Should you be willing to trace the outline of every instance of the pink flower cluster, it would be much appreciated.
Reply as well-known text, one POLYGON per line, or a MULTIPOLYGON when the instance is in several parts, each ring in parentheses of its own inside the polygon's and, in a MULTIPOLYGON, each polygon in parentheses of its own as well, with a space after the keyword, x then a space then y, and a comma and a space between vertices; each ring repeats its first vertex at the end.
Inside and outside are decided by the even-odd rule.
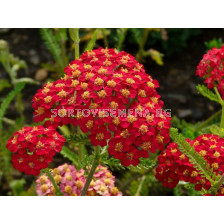
POLYGON ((217 87, 222 96, 223 99, 224 97, 224 47, 223 45, 220 49, 214 48, 210 50, 205 54, 197 67, 196 75, 197 75, 204 78, 207 85, 209 89, 216 87, 217 87))
MULTIPOLYGON (((76 169, 73 165, 64 164, 52 170, 52 174, 56 182, 60 188, 64 196, 79 196, 81 193, 85 183, 86 179, 84 175, 84 170, 82 169, 78 171, 76 169)), ((109 170, 105 167, 99 165, 97 168, 92 181, 91 182, 86 195, 89 196, 121 196, 122 194, 114 184, 115 180, 113 179, 115 178, 109 170)), ((37 184, 37 194, 40 196, 55 195, 55 190, 51 182, 48 177, 44 174, 38 178, 36 182, 37 184)))

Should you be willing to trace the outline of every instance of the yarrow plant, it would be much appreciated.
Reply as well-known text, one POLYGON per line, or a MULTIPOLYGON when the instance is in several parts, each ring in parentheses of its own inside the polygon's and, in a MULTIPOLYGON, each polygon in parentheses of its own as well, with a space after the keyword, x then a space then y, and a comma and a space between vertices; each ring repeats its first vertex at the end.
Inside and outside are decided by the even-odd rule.
MULTIPOLYGON (((210 50, 205 54, 197 67, 196 75, 204 78, 209 90, 204 86, 199 85, 197 88, 202 95, 212 100, 221 104, 222 108, 222 113, 220 127, 214 125, 208 128, 211 133, 205 133, 199 136, 194 140, 186 139, 181 135, 175 129, 171 128, 171 136, 174 142, 169 144, 165 151, 158 157, 159 165, 156 169, 156 178, 163 183, 164 187, 175 188, 180 181, 187 183, 193 184, 196 191, 200 191, 204 195, 224 195, 224 166, 223 161, 224 153, 223 155, 224 135, 224 116, 223 85, 223 80, 224 71, 223 67, 224 57, 224 45, 220 49, 214 48, 210 50), (211 90, 213 87, 215 91, 215 95, 211 90)), ((220 113, 217 113, 201 124, 197 130, 203 132, 203 128, 220 113)))
MULTIPOLYGON (((175 188, 181 181, 192 186, 203 195, 224 195, 224 153, 223 149, 224 141, 224 116, 223 61, 224 55, 222 49, 212 49, 206 54, 198 65, 196 75, 205 78, 208 88, 200 84, 197 88, 200 93, 210 99, 221 104, 222 112, 220 127, 207 125, 218 113, 196 127, 193 131, 194 138, 186 138, 175 129, 171 128, 170 115, 163 108, 163 102, 156 90, 159 86, 158 82, 145 72, 144 67, 136 61, 134 57, 123 51, 119 52, 115 49, 107 49, 99 48, 95 50, 86 50, 79 59, 79 53, 76 51, 76 60, 72 61, 65 69, 62 78, 45 84, 42 89, 39 89, 33 98, 32 103, 34 110, 34 121, 43 124, 35 127, 25 127, 15 133, 8 141, 7 147, 12 153, 12 161, 14 168, 26 174, 36 176, 41 174, 36 181, 36 190, 38 195, 91 196, 118 196, 122 194, 115 185, 115 178, 106 166, 123 168, 128 167, 133 170, 138 170, 138 175, 131 177, 132 185, 139 177, 140 181, 135 195, 140 195, 142 189, 149 181, 148 175, 158 163, 154 176, 166 187, 175 188), (72 161, 75 165, 64 164, 52 170, 47 169, 56 152, 60 152, 64 156, 72 161), (74 148, 78 148, 78 155, 68 148, 75 142, 74 148), (56 129, 60 130, 64 135, 59 134, 56 129), (85 148, 87 141, 89 148, 85 148), (215 93, 210 90, 214 87, 215 93), (173 141, 170 143, 170 135, 173 141)), ((78 49, 78 37, 77 32, 73 34, 76 50, 78 49)))
MULTIPOLYGON (((82 169, 78 171, 76 169, 73 165, 64 164, 54 169, 53 168, 52 173, 53 177, 57 185, 59 185, 62 192, 64 196, 79 196, 81 193, 83 188, 86 181, 86 177, 84 175, 84 170, 82 169)), ((122 194, 114 184, 115 180, 111 172, 105 167, 99 165, 97 168, 89 187, 86 194, 88 196, 121 196, 122 194)), ((36 180, 37 186, 36 185, 38 195, 43 196, 49 196, 55 195, 56 191, 52 183, 46 174, 43 174, 36 180)))
POLYGON ((124 51, 120 52, 114 49, 105 49, 87 50, 79 59, 77 29, 73 36, 76 48, 76 60, 72 61, 64 70, 65 73, 61 79, 46 83, 35 95, 32 101, 34 110, 34 122, 42 123, 43 125, 35 127, 26 127, 15 133, 8 141, 7 148, 13 152, 12 159, 13 164, 16 169, 27 174, 39 175, 40 172, 44 173, 37 181, 37 191, 39 195, 112 195, 122 195, 114 185, 114 178, 108 169, 100 165, 101 162, 108 164, 102 160, 107 152, 111 156, 121 161, 120 166, 137 166, 140 162, 140 157, 149 158, 149 152, 154 153, 158 150, 162 151, 169 140, 170 116, 162 109, 163 102, 156 90, 159 86, 158 82, 145 72, 143 66, 136 61, 134 57, 124 51), (81 152, 78 161, 74 153, 62 148, 68 136, 64 137, 56 132, 57 127, 62 131, 64 125, 74 126, 73 130, 78 139, 89 139, 94 149, 92 165, 83 165, 83 160, 81 152), (66 164, 55 169, 51 173, 47 168, 56 152, 62 151, 62 155, 79 164, 78 171, 74 166, 66 164), (87 178, 82 170, 79 165, 87 171, 87 178))

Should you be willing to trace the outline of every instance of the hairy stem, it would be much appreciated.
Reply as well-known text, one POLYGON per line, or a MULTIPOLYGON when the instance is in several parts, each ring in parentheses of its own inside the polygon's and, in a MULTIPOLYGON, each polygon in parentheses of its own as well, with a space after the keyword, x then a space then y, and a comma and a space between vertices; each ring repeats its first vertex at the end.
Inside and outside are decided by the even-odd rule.
POLYGON ((47 175, 49 178, 55 189, 57 197, 58 196, 62 196, 62 195, 61 191, 59 187, 56 183, 54 178, 48 168, 43 171, 47 174, 47 175))
POLYGON ((90 184, 93 178, 94 172, 95 174, 96 169, 99 164, 99 156, 100 148, 96 148, 95 153, 94 161, 93 162, 88 176, 83 189, 81 193, 81 196, 85 196, 86 194, 90 184))

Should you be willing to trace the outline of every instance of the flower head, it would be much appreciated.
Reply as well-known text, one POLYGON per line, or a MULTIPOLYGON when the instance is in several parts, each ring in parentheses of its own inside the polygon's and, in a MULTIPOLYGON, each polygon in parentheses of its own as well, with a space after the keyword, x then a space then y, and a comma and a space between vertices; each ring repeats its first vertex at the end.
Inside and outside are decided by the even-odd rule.
MULTIPOLYGON (((84 170, 82 169, 78 171, 76 169, 73 165, 64 164, 52 170, 52 174, 56 182, 59 186, 64 196, 77 196, 81 195, 82 190, 84 186, 86 179, 84 175, 84 170)), ((92 181, 87 191, 86 195, 91 196, 119 196, 123 194, 116 188, 114 184, 115 182, 114 177, 110 171, 105 167, 99 165, 97 168, 92 181)), ((38 178, 36 182, 37 184, 37 195, 55 195, 54 189, 52 184, 48 177, 44 174, 38 178)))
POLYGON ((56 152, 60 152, 63 145, 65 141, 65 139, 51 127, 45 128, 42 126, 38 126, 36 127, 25 127, 18 131, 14 133, 12 137, 8 141, 6 146, 13 153, 12 157, 12 161, 14 168, 29 175, 38 175, 40 172, 40 170, 46 168, 51 161, 56 152))
MULTIPOLYGON (((190 183, 195 184, 195 189, 199 191, 203 188, 209 190, 211 186, 210 181, 200 175, 199 171, 197 171, 191 163, 186 155, 182 154, 178 147, 176 143, 170 143, 164 152, 158 157, 159 165, 156 170, 156 178, 163 183, 164 187, 174 188, 181 180, 190 183)), ((207 162, 216 174, 222 174, 224 171, 224 153, 223 149, 224 139, 217 136, 217 135, 206 134, 199 136, 194 140, 187 140, 194 148, 196 152, 202 156, 207 162)))
POLYGON ((223 99, 224 97, 224 67, 223 69, 224 63, 224 47, 223 45, 220 49, 214 48, 210 50, 205 54, 197 67, 196 75, 197 75, 204 78, 207 85, 209 89, 216 87, 217 87, 222 96, 223 99))
POLYGON ((91 142, 94 145, 106 146, 109 142, 111 148, 116 138, 121 138, 123 143, 130 145, 130 147, 123 147, 120 151, 110 148, 109 153, 115 157, 121 159, 122 164, 127 165, 138 165, 140 157, 147 157, 150 152, 154 152, 158 149, 163 150, 165 144, 169 142, 169 136, 170 118, 163 115, 162 110, 163 103, 160 99, 160 96, 156 90, 160 84, 144 71, 143 66, 136 61, 134 57, 125 52, 118 52, 113 49, 100 49, 85 52, 78 60, 72 61, 64 70, 65 74, 63 78, 54 82, 45 84, 43 88, 33 97, 34 117, 35 122, 46 120, 44 125, 55 127, 71 123, 75 126, 79 125, 82 131, 88 134, 91 142), (142 150, 139 143, 140 141, 147 142, 150 146, 142 150), (157 110, 161 110, 161 114, 157 117, 157 110))

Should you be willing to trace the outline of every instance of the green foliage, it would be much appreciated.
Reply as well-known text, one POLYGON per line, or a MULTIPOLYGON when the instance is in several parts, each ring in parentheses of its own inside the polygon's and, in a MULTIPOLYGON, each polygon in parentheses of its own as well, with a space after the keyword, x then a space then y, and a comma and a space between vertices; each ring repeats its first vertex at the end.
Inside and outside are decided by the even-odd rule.
POLYGON ((79 42, 80 40, 78 34, 80 33, 76 32, 80 29, 76 28, 69 28, 69 32, 71 39, 75 42, 79 42))
POLYGON ((63 136, 66 138, 66 141, 71 141, 77 144, 80 144, 91 145, 90 141, 87 135, 83 134, 84 135, 75 135, 65 136, 67 135, 63 136))
POLYGON ((117 29, 117 43, 116 47, 119 51, 123 48, 123 44, 127 35, 128 29, 129 28, 119 28, 121 29, 117 29))
POLYGON ((188 157, 190 162, 192 163, 195 168, 200 174, 203 178, 204 177, 211 182, 212 185, 214 185, 216 180, 217 182, 219 179, 219 175, 218 177, 214 171, 213 173, 213 169, 211 169, 209 164, 207 162, 200 154, 196 153, 195 149, 187 142, 186 142, 184 137, 180 134, 179 134, 177 129, 175 128, 171 128, 170 131, 171 138, 172 138, 174 142, 178 144, 178 147, 180 151, 188 157))
POLYGON ((65 146, 63 146, 61 152, 60 150, 60 154, 61 154, 66 158, 68 158, 76 167, 78 164, 78 160, 79 160, 78 156, 67 147, 65 146))
POLYGON ((217 135, 222 138, 224 138, 224 129, 217 126, 217 125, 214 124, 209 127, 211 133, 217 135))
POLYGON ((21 179, 17 180, 14 180, 10 182, 10 188, 12 189, 14 197, 15 196, 20 196, 24 194, 22 194, 24 191, 24 186, 26 182, 25 179, 21 179))
POLYGON ((194 125, 191 123, 186 122, 185 120, 181 120, 175 116, 173 116, 171 120, 172 126, 173 127, 177 128, 181 130, 183 136, 190 139, 194 139, 198 136, 198 132, 196 130, 196 125, 194 125))
POLYGON ((130 31, 135 40, 138 44, 139 46, 141 44, 143 32, 143 29, 136 28, 132 28, 131 30, 130 28, 130 31))
POLYGON ((116 159, 112 157, 111 156, 110 158, 108 153, 106 153, 102 156, 101 160, 101 164, 106 166, 110 167, 111 170, 125 170, 126 168, 121 164, 120 160, 116 159))
POLYGON ((217 95, 210 90, 204 85, 197 85, 197 90, 198 90, 200 94, 209 99, 212 101, 218 102, 219 104, 219 100, 217 96, 217 95))
POLYGON ((179 183, 173 190, 175 196, 199 196, 203 195, 199 192, 195 190, 195 185, 190 183, 187 183, 183 181, 180 181, 179 183))
MULTIPOLYGON (((9 186, 11 189, 10 185, 11 181, 13 181, 12 177, 12 173, 14 170, 11 163, 11 155, 12 153, 6 148, 6 144, 8 140, 16 130, 20 129, 23 124, 23 120, 20 118, 18 119, 17 119, 14 125, 10 126, 6 129, 7 131, 0 130, 0 140, 1 138, 0 145, 0 180, 3 175, 6 179, 8 185, 9 183, 9 186)), ((0 187, 1 185, 1 180, 0 182, 0 187)), ((14 186, 13 184, 12 187, 14 186)))
POLYGON ((217 38, 213 38, 213 39, 207 42, 205 42, 205 45, 208 50, 213 48, 217 48, 218 49, 222 47, 223 43, 222 38, 218 38, 217 40, 217 38))
POLYGON ((84 51, 84 52, 89 51, 91 51, 93 49, 96 42, 98 33, 98 29, 97 28, 94 32, 92 37, 84 51))
POLYGON ((8 95, 3 101, 1 105, 0 112, 0 130, 2 127, 2 121, 5 113, 8 107, 11 102, 16 96, 17 94, 21 92, 25 85, 25 83, 20 83, 16 85, 14 89, 14 90, 11 91, 8 95))
POLYGON ((43 29, 40 29, 41 35, 44 41, 46 46, 49 51, 53 56, 55 60, 60 72, 63 72, 64 68, 64 65, 62 59, 62 54, 60 46, 54 34, 52 29, 45 28, 41 28, 43 29))
POLYGON ((11 85, 8 80, 9 79, 1 79, 0 86, 0 92, 6 88, 12 87, 11 86, 11 85))

